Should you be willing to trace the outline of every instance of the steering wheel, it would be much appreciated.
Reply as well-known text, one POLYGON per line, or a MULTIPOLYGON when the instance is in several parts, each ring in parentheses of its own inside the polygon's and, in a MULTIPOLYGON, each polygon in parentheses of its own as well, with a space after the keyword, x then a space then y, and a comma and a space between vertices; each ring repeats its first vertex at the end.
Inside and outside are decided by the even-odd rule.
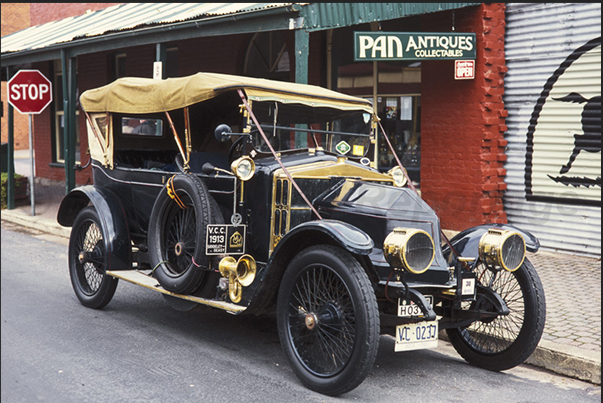
POLYGON ((228 151, 228 160, 229 164, 231 163, 237 158, 243 154, 243 149, 245 144, 244 142, 245 136, 240 136, 230 147, 228 151))

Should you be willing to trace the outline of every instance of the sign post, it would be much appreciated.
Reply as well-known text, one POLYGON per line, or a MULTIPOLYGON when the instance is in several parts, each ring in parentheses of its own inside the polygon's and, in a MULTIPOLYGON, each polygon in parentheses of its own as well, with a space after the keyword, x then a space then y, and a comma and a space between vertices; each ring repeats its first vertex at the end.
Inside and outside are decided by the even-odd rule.
POLYGON ((31 166, 30 194, 31 200, 32 216, 36 215, 35 214, 34 185, 34 164, 32 122, 32 115, 41 113, 52 101, 52 84, 39 70, 19 70, 8 82, 8 101, 20 114, 29 114, 29 146, 31 166))

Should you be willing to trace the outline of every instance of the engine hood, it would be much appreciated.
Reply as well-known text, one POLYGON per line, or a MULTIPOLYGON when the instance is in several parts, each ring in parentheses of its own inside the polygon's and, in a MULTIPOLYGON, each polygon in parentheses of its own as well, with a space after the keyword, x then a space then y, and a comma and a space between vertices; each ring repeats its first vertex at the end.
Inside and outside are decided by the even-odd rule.
MULTIPOLYGON (((448 281, 448 275, 447 265, 440 247, 441 241, 439 219, 434 211, 411 189, 353 179, 345 179, 315 199, 314 204, 324 218, 339 220, 350 223, 367 233, 375 243, 373 251, 370 256, 374 265, 390 270, 383 254, 383 242, 386 236, 396 227, 421 229, 429 234, 433 239, 436 251, 435 256, 431 269, 442 271, 441 281, 448 281)), ((424 276, 419 274, 415 280, 420 281, 424 276)))

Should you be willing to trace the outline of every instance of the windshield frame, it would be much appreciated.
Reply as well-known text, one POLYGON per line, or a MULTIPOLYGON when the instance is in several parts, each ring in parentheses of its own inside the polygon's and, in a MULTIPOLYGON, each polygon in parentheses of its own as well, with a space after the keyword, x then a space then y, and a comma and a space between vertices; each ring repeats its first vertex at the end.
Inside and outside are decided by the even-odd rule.
MULTIPOLYGON (((258 119, 261 128, 269 138, 272 145, 278 153, 290 153, 318 149, 335 155, 358 159, 367 157, 372 160, 370 152, 375 140, 378 119, 371 109, 371 113, 365 108, 347 108, 343 109, 320 105, 310 105, 304 102, 298 103, 292 102, 282 103, 276 100, 265 100, 259 101, 249 101, 251 109, 258 119), (336 128, 347 125, 361 128, 358 132, 336 128), (280 110, 286 110, 285 123, 279 125, 279 120, 282 116, 280 110), (281 141, 284 136, 289 137, 281 141), (299 117, 293 115, 299 113, 299 117)), ((251 119, 247 116, 247 126, 244 131, 250 134, 250 141, 255 151, 259 153, 268 153, 269 151, 264 139, 259 136, 259 130, 251 119)))

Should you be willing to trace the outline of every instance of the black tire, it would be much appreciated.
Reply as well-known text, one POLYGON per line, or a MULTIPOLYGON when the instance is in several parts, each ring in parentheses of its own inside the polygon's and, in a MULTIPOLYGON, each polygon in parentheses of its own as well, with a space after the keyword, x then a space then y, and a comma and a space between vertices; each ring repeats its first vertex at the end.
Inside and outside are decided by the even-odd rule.
POLYGON ((102 225, 97 212, 93 207, 86 207, 78 214, 73 225, 70 237, 68 250, 70 278, 75 293, 82 305, 95 309, 99 309, 107 305, 111 300, 115 292, 119 279, 106 275, 107 263, 107 253, 104 241, 102 225))
POLYGON ((500 271, 495 274, 482 264, 476 268, 477 277, 481 284, 486 285, 493 281, 491 288, 500 295, 507 305, 510 311, 509 315, 496 317, 496 319, 483 322, 478 321, 465 328, 452 328, 446 330, 451 343, 459 354, 468 362, 479 367, 495 371, 500 371, 512 368, 522 363, 533 353, 541 338, 544 327, 546 314, 545 297, 541 282, 533 265, 526 259, 520 268, 514 272, 500 271))
POLYGON ((284 274, 279 291, 277 305, 277 318, 280 342, 294 372, 306 387, 323 394, 335 396, 349 391, 361 384, 371 370, 378 350, 380 325, 376 298, 368 276, 356 259, 344 250, 333 246, 321 245, 307 248, 299 253, 290 263, 284 274))
POLYGON ((169 291, 180 294, 191 294, 201 285, 207 275, 208 258, 205 252, 205 244, 207 224, 217 223, 215 217, 219 212, 217 205, 210 196, 204 181, 191 174, 176 174, 173 179, 173 187, 178 197, 178 202, 168 195, 167 184, 157 197, 153 207, 149 223, 148 238, 148 246, 150 263, 154 269, 153 273, 162 287, 169 291), (216 212, 212 215, 212 204, 216 212), (183 209, 178 203, 183 203, 183 209))

